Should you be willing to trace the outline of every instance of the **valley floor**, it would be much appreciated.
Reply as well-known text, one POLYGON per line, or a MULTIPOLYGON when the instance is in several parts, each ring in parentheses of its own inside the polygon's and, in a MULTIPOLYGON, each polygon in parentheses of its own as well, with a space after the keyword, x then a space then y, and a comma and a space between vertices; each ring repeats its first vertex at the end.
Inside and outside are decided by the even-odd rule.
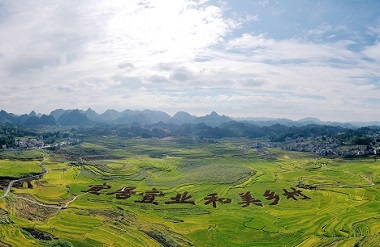
POLYGON ((214 142, 190 138, 150 139, 90 138, 80 144, 62 148, 54 152, 37 154, 26 162, 13 157, 0 160, 1 176, 17 179, 35 173, 47 171, 42 177, 14 184, 7 195, 5 185, 0 202, 0 245, 9 246, 376 246, 380 245, 380 168, 380 163, 372 158, 344 159, 329 159, 303 153, 270 148, 254 148, 251 139, 224 139, 214 142), (20 167, 18 172, 10 167, 20 167))

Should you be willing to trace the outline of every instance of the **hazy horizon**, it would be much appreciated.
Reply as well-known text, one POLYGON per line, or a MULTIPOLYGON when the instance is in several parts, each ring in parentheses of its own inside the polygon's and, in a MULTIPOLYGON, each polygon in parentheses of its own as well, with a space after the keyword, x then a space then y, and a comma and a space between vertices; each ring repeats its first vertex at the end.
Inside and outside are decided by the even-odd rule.
POLYGON ((0 109, 17 114, 29 113, 33 110, 46 114, 55 109, 86 109, 90 107, 99 113, 111 108, 121 111, 126 109, 139 110, 147 109, 164 111, 171 115, 178 111, 185 111, 198 117, 215 111, 219 114, 234 117, 262 117, 298 120, 307 117, 314 117, 326 121, 349 122, 367 122, 380 120, 380 24, 380 1, 339 0, 335 1, 284 0, 280 1, 269 0, 255 1, 231 0, 222 1, 210 0, 180 0, 162 1, 142 0, 120 1, 41 1, 0 1, 0 94, 0 109))
POLYGON ((97 111, 90 107, 86 109, 74 108, 70 109, 66 109, 60 108, 54 109, 48 112, 40 112, 33 110, 30 112, 25 112, 17 113, 8 111, 5 109, 0 109, 12 114, 19 116, 26 114, 28 115, 32 113, 33 111, 37 114, 42 114, 49 115, 52 111, 61 109, 66 111, 71 110, 78 110, 84 112, 90 109, 94 111, 100 115, 110 110, 114 110, 120 113, 130 110, 133 111, 141 111, 148 110, 165 112, 167 114, 172 118, 176 113, 181 112, 185 112, 195 117, 201 117, 209 115, 214 112, 221 116, 225 116, 233 119, 234 120, 249 120, 247 121, 253 120, 257 121, 276 120, 285 119, 293 121, 299 121, 303 120, 308 119, 318 120, 324 122, 350 123, 361 123, 380 122, 376 120, 374 121, 334 121, 327 119, 323 119, 313 116, 308 116, 301 118, 296 119, 287 117, 283 117, 275 118, 277 117, 258 116, 254 116, 236 117, 232 115, 228 115, 221 112, 212 111, 199 114, 194 114, 190 112, 179 110, 173 113, 164 111, 159 109, 147 109, 149 108, 141 109, 115 109, 111 108, 104 111, 97 111))

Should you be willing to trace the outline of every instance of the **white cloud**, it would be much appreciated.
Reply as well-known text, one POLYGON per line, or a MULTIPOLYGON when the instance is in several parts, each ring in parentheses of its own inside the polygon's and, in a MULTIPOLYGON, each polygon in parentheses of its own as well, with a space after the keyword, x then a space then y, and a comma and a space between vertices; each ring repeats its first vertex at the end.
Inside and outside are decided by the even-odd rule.
POLYGON ((365 47, 363 53, 365 56, 378 62, 380 61, 380 43, 376 43, 375 45, 365 47))
POLYGON ((266 38, 264 34, 257 35, 253 35, 245 33, 241 37, 228 41, 226 48, 232 51, 236 51, 240 53, 243 51, 252 55, 252 59, 257 61, 270 60, 274 61, 299 60, 307 60, 311 62, 322 61, 327 61, 330 59, 357 59, 358 55, 348 50, 346 46, 355 43, 352 41, 345 41, 329 44, 318 44, 307 41, 300 41, 295 39, 285 40, 277 40, 266 38))
POLYGON ((274 44, 275 42, 274 40, 265 38, 266 37, 262 34, 256 36, 245 33, 242 36, 235 39, 229 41, 227 47, 228 48, 248 49, 263 48, 274 44))
POLYGON ((376 26, 372 26, 368 27, 368 33, 371 35, 373 35, 379 38, 380 36, 380 25, 376 26))
POLYGON ((334 25, 336 26, 327 23, 323 23, 318 27, 314 29, 307 30, 306 33, 307 36, 320 36, 329 33, 343 31, 347 30, 347 27, 343 25, 334 25))
MULTIPOLYGON (((107 98, 113 95, 104 95, 104 90, 130 78, 151 78, 150 83, 163 83, 152 76, 163 73, 153 70, 158 63, 178 64, 191 62, 206 49, 221 42, 226 35, 239 26, 239 22, 224 17, 222 8, 204 1, 173 0, 169 1, 100 1, 69 1, 39 1, 9 2, 5 7, 10 14, 0 23, 0 37, 6 37, 0 40, 0 52, 3 62, 0 68, 2 87, 1 91, 13 91, 7 89, 13 84, 19 85, 18 94, 23 94, 26 85, 33 84, 38 90, 38 94, 48 98, 54 95, 76 96, 78 104, 83 104, 89 97, 85 94, 102 95, 107 98)), ((1 100, 4 106, 8 104, 8 110, 23 112, 23 107, 7 103, 1 100)), ((185 70, 171 71, 173 78, 184 79, 185 70)), ((13 97, 21 102, 32 102, 33 94, 28 99, 13 97)), ((28 107, 36 107, 36 105, 28 103, 28 107)), ((45 110, 55 106, 43 106, 45 110)), ((190 73, 185 77, 189 79, 190 73)))

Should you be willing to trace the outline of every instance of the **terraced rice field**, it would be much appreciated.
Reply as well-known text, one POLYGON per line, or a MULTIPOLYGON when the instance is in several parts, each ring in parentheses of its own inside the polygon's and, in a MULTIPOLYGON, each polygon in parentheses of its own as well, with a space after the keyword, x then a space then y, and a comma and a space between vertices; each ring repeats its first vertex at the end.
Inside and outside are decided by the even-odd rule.
POLYGON ((29 161, 19 160, 0 159, 0 164, 1 170, 0 177, 7 177, 18 178, 31 174, 36 173, 40 173, 44 170, 38 165, 41 162, 38 160, 33 160, 29 161))
MULTIPOLYGON (((5 245, 19 246, 22 241, 23 246, 376 246, 380 245, 380 161, 374 162, 372 158, 346 160, 336 159, 323 159, 303 153, 286 152, 278 149, 257 150, 246 148, 251 143, 247 140, 222 140, 217 143, 199 142, 187 145, 170 140, 132 139, 89 140, 81 146, 67 148, 70 155, 62 156, 62 149, 59 155, 52 153, 43 165, 49 172, 42 178, 31 182, 32 188, 27 186, 13 188, 10 195, 0 200, 0 241, 5 245), (51 240, 42 240, 34 237, 24 228, 32 228, 55 237, 51 240), (101 152, 107 156, 101 159, 92 157, 89 152, 101 152), (84 163, 80 165, 69 165, 76 154, 76 160, 82 159, 84 163)), ((11 161, 2 160, 0 164, 9 165, 11 161)))

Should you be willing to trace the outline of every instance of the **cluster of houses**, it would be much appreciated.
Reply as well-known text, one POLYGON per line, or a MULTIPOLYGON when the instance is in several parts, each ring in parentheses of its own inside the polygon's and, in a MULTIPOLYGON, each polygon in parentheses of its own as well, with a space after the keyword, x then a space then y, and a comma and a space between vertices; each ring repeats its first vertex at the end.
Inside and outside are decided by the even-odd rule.
POLYGON ((27 138, 29 139, 16 140, 15 144, 15 148, 18 149, 51 149, 58 148, 69 145, 73 144, 72 142, 66 141, 58 142, 51 144, 46 144, 41 140, 33 138, 27 138))
POLYGON ((15 145, 16 148, 21 149, 36 149, 43 148, 44 146, 44 142, 41 140, 40 140, 33 138, 27 138, 29 139, 16 140, 15 145))
POLYGON ((258 142, 251 145, 250 148, 254 149, 271 148, 280 148, 285 150, 303 152, 310 152, 315 153, 321 156, 341 156, 346 157, 353 156, 380 155, 380 133, 370 137, 374 139, 367 145, 348 145, 344 143, 337 139, 328 137, 329 138, 315 137, 288 139, 284 143, 272 142, 258 142))
POLYGON ((345 145, 340 141, 336 139, 332 138, 327 138, 323 140, 319 137, 302 138, 298 138, 290 141, 285 142, 285 144, 281 147, 286 150, 304 152, 312 152, 322 156, 359 156, 370 155, 374 154, 379 155, 380 153, 380 144, 379 139, 376 135, 372 142, 368 145, 345 145))

